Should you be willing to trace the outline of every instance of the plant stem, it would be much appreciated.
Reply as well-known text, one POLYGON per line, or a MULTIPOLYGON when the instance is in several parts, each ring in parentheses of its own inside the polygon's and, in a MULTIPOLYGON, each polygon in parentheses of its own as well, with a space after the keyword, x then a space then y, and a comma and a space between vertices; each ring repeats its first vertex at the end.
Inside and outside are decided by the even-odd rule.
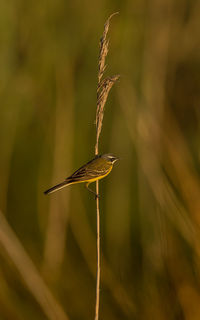
MULTIPOLYGON (((113 13, 107 20, 104 26, 104 31, 102 36, 100 40, 100 48, 98 68, 98 76, 97 95, 97 99, 96 122, 96 135, 95 154, 97 157, 98 153, 99 139, 102 127, 104 113, 104 109, 105 105, 109 92, 113 85, 118 79, 120 75, 117 75, 103 79, 102 79, 106 67, 105 62, 106 57, 108 52, 108 46, 109 42, 107 39, 107 34, 109 29, 109 25, 110 19, 118 13, 113 13)), ((96 181, 96 195, 97 193, 96 202, 97 226, 97 263, 96 286, 96 297, 95 316, 95 320, 99 320, 99 311, 100 289, 100 231, 100 221, 99 198, 99 183, 100 182, 96 181)))
MULTIPOLYGON (((97 197, 96 200, 97 219, 97 267, 96 284, 96 298, 95 315, 95 320, 98 320, 99 318, 99 309, 100 291, 100 272, 101 268, 100 261, 100 218, 99 201, 99 197, 97 197)), ((100 182, 96 181, 96 192, 98 196, 99 194, 99 183, 100 182)))

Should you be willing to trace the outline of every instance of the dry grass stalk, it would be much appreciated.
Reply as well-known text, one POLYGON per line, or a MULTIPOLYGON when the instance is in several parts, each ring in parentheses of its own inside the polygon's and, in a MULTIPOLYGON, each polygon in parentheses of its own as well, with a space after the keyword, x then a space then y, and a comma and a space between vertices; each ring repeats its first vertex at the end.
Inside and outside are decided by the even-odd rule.
POLYGON ((108 51, 109 40, 107 40, 107 35, 109 28, 110 21, 113 16, 119 13, 117 12, 110 15, 110 16, 107 20, 104 26, 104 31, 102 36, 100 40, 100 51, 99 55, 98 72, 98 83, 100 83, 102 77, 106 67, 105 62, 105 61, 108 51))
POLYGON ((96 122, 96 142, 95 153, 97 156, 98 152, 98 147, 99 137, 101 132, 103 119, 104 113, 104 107, 110 90, 115 82, 118 80, 119 76, 120 75, 114 75, 116 76, 109 77, 105 79, 101 82, 100 83, 97 90, 97 103, 96 122))
POLYGON ((40 275, 32 261, 27 254, 19 240, 9 225, 4 216, 0 210, 0 244, 4 249, 20 274, 29 291, 34 297, 41 307, 48 320, 69 320, 62 308, 52 294, 40 275))
POLYGON ((111 15, 107 20, 104 26, 104 31, 100 41, 100 51, 99 55, 98 72, 98 76, 97 97, 97 102, 96 119, 95 124, 96 122, 96 139, 95 152, 96 156, 98 153, 98 149, 99 137, 101 132, 104 113, 104 107, 110 90, 115 82, 119 79, 119 75, 111 76, 113 77, 108 77, 102 80, 103 75, 106 68, 105 61, 106 57, 108 53, 108 48, 109 40, 107 40, 107 35, 109 28, 110 19, 115 15, 119 13, 117 12, 111 15))
MULTIPOLYGON (((109 28, 110 19, 118 13, 113 13, 107 20, 104 26, 104 30, 103 35, 100 41, 100 49, 98 69, 98 75, 97 98, 96 122, 96 136, 95 155, 98 155, 98 151, 99 139, 102 127, 103 118, 104 114, 104 109, 105 105, 109 92, 113 85, 118 79, 120 75, 111 76, 113 77, 108 77, 102 80, 103 75, 106 67, 105 62, 106 57, 108 52, 108 48, 109 40, 107 40, 107 35, 109 28)), ((99 320, 99 310, 100 288, 100 218, 99 201, 99 197, 97 197, 96 200, 97 225, 97 265, 96 288, 96 297, 95 316, 95 320, 99 320)), ((99 183, 100 182, 96 181, 96 194, 99 195, 99 183)))

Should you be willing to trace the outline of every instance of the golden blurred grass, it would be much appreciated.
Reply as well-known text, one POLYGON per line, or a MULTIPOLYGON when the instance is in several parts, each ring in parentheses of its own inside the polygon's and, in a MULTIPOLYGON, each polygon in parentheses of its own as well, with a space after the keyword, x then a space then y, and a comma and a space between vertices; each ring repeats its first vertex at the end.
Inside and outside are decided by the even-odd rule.
MULTIPOLYGON (((0 117, 0 143, 1 147, 0 168, 0 209, 49 288, 70 319, 87 319, 92 317, 95 298, 95 233, 96 223, 94 199, 79 185, 59 193, 49 200, 43 196, 43 191, 51 182, 56 183, 92 156, 95 139, 96 84, 98 43, 104 21, 111 12, 120 11, 111 31, 109 74, 116 70, 121 74, 120 85, 115 87, 108 102, 101 139, 100 152, 114 152, 122 158, 109 177, 100 183, 100 191, 103 195, 101 213, 102 274, 100 319, 182 319, 193 320, 199 318, 200 273, 199 254, 199 214, 200 200, 199 129, 200 75, 199 32, 200 10, 198 1, 154 0, 147 4, 144 0, 117 2, 100 2, 94 7, 87 1, 34 2, 21 0, 12 2, 2 1, 0 7, 1 42, 0 59, 1 68, 0 87, 1 98, 0 117)), ((45 314, 24 284, 24 278, 16 272, 14 256, 6 254, 4 242, 0 236, 0 311, 1 319, 46 319, 45 314)))

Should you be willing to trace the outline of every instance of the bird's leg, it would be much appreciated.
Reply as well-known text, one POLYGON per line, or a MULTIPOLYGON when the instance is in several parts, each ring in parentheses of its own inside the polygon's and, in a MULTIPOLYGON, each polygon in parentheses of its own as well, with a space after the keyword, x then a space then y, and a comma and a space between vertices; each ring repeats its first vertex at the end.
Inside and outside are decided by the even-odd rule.
POLYGON ((96 192, 89 188, 89 184, 91 183, 87 183, 86 186, 87 189, 94 194, 95 194, 95 200, 100 197, 98 193, 97 195, 96 192))

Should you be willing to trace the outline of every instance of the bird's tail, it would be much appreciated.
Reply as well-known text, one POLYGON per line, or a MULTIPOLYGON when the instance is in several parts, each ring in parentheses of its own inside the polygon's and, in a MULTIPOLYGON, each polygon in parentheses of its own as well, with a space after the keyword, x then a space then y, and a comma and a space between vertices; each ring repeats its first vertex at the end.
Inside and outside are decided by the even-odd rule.
POLYGON ((71 184, 72 182, 66 180, 64 181, 63 182, 56 185, 45 191, 44 194, 50 194, 63 188, 66 186, 71 184))

